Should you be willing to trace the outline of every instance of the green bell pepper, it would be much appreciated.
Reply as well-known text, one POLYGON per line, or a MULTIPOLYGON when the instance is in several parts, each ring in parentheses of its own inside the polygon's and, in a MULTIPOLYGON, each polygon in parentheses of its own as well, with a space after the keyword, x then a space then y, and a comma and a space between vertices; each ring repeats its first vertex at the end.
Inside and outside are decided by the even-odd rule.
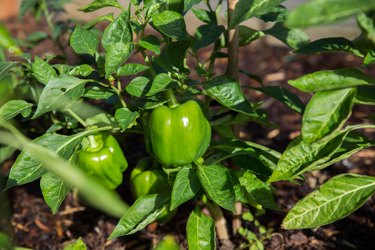
POLYGON ((147 135, 148 135, 153 155, 154 155, 159 162, 165 165, 174 165, 181 166, 189 164, 203 156, 209 145, 211 137, 211 128, 199 105, 196 101, 191 100, 171 108, 164 106, 160 106, 152 111, 149 119, 147 135))
POLYGON ((104 133, 97 134, 88 136, 88 140, 83 144, 83 148, 78 154, 78 166, 89 175, 95 178, 104 186, 110 189, 114 189, 122 183, 123 176, 122 173, 128 166, 127 161, 116 139, 111 135, 104 133))
MULTIPOLYGON (((153 161, 149 158, 142 158, 137 164, 135 168, 131 171, 130 178, 130 187, 133 195, 135 199, 142 195, 159 193, 160 194, 167 193, 171 193, 171 187, 168 183, 168 179, 166 175, 163 170, 155 167, 153 167, 153 161)), ((167 205, 165 210, 162 214, 158 216, 157 221, 162 223, 168 220, 175 214, 176 210, 171 211, 167 205)))

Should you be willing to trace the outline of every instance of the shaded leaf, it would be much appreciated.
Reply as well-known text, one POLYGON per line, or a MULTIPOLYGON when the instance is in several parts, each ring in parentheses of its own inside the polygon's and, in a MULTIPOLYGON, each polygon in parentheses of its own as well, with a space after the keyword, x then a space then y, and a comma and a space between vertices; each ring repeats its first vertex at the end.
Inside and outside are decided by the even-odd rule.
POLYGON ((168 10, 164 11, 160 13, 152 15, 152 23, 155 28, 160 32, 165 35, 174 39, 180 40, 184 40, 187 39, 188 35, 187 35, 185 22, 182 15, 176 12, 168 10))

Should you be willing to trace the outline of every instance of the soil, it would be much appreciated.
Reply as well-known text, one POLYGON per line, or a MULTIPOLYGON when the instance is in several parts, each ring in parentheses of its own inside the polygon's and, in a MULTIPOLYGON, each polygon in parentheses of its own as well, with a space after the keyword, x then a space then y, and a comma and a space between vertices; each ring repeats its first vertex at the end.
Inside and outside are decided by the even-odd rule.
MULTIPOLYGON (((107 241, 107 239, 118 221, 80 202, 70 193, 57 214, 53 215, 43 200, 38 183, 35 182, 8 190, 12 214, 11 221, 14 231, 14 241, 16 245, 36 249, 62 249, 65 244, 81 237, 90 249, 149 249, 166 234, 174 235, 182 247, 186 249, 185 226, 188 215, 194 205, 189 203, 181 208, 172 221, 162 225, 152 225, 135 235, 107 241)), ((268 210, 256 218, 267 228, 273 230, 263 242, 266 249, 375 249, 375 197, 371 198, 358 210, 346 218, 327 226, 309 230, 284 230, 280 228, 281 222, 288 210, 300 199, 336 174, 347 172, 371 175, 375 175, 375 149, 366 149, 348 159, 321 171, 316 171, 306 175, 307 181, 299 185, 287 182, 278 182, 274 184, 276 200, 282 211, 276 212, 268 210)), ((299 95, 305 104, 310 96, 288 86, 287 81, 313 71, 346 67, 361 67, 361 60, 353 56, 340 53, 333 53, 309 56, 295 55, 287 48, 269 46, 266 42, 259 42, 240 49, 240 68, 262 77, 265 85, 282 86, 299 95)), ((278 127, 270 128, 251 123, 241 127, 239 134, 241 138, 251 140, 273 148, 282 152, 291 140, 298 136, 301 125, 300 115, 261 93, 250 91, 247 96, 253 102, 263 100, 263 107, 267 112, 270 119, 278 127)), ((7 19, 6 25, 16 37, 22 38, 35 31, 48 30, 44 22, 37 22, 28 16, 21 23, 17 23, 14 18, 7 19)), ((124 146, 130 165, 134 165, 136 161, 143 153, 142 143, 136 143, 139 138, 130 135, 126 137, 127 142, 124 146)), ((373 107, 355 106, 350 123, 367 122, 364 117, 375 111, 373 107)), ((47 41, 31 49, 32 55, 44 55, 48 52, 61 53, 60 49, 53 46, 52 42, 47 41)), ((237 248, 247 240, 237 235, 232 237, 232 247, 221 246, 222 249, 237 248)), ((124 200, 131 203, 130 192, 126 184, 117 190, 124 200)), ((241 75, 242 85, 259 86, 256 81, 241 75)), ((15 157, 3 163, 2 170, 7 173, 15 157)), ((258 231, 253 223, 243 221, 242 227, 258 231)), ((225 61, 223 60, 216 67, 218 72, 224 72, 225 61)), ((375 66, 364 69, 369 74, 375 77, 375 66)), ((368 137, 375 139, 375 131, 364 131, 368 137)), ((66 48, 72 62, 78 59, 66 48)), ((225 214, 230 229, 231 215, 225 214)), ((125 184, 129 177, 128 170, 125 176, 125 184)), ((206 56, 205 51, 200 56, 206 56)), ((254 213, 254 209, 249 210, 254 213)))

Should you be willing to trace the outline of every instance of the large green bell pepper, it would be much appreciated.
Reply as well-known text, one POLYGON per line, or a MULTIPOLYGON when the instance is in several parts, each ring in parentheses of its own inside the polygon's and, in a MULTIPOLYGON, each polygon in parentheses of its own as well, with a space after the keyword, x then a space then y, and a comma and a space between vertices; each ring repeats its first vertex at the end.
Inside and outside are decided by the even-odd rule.
POLYGON ((148 134, 153 154, 160 163, 167 165, 175 165, 180 166, 189 164, 201 157, 206 151, 209 145, 211 137, 211 128, 198 103, 192 100, 191 100, 171 108, 165 106, 161 106, 153 110, 150 116, 148 126, 148 134))
POLYGON ((110 189, 114 189, 122 183, 123 176, 121 172, 125 171, 128 165, 127 161, 116 139, 111 135, 103 133, 88 136, 88 140, 83 144, 83 148, 78 154, 78 166, 89 175, 95 178, 104 186, 110 189))

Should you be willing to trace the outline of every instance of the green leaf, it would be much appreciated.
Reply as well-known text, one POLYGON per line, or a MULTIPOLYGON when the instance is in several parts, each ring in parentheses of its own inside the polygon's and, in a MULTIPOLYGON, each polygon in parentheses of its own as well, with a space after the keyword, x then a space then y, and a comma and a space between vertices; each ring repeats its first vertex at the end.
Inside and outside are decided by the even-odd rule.
POLYGON ((95 0, 89 4, 84 6, 85 7, 80 8, 81 11, 86 12, 90 12, 95 11, 102 8, 107 7, 115 7, 121 9, 122 9, 122 7, 118 2, 117 0, 95 0))
POLYGON ((141 64, 134 63, 130 63, 128 64, 127 64, 118 68, 117 72, 117 76, 123 76, 134 75, 144 71, 148 69, 149 69, 149 67, 141 64))
POLYGON ((317 40, 316 40, 301 47, 294 51, 294 53, 301 54, 315 54, 323 52, 349 52, 355 55, 359 56, 363 56, 361 52, 358 49, 356 45, 349 40, 345 38, 339 37, 334 37, 330 38, 324 38, 317 40))
POLYGON ((300 5, 291 11, 288 16, 285 24, 289 27, 301 28, 316 25, 320 25, 327 24, 349 17, 358 13, 362 11, 370 10, 375 8, 375 2, 366 0, 358 0, 354 1, 350 0, 312 0, 308 2, 300 5))
POLYGON ((232 183, 232 178, 230 172, 226 167, 219 165, 203 165, 198 167, 197 172, 198 177, 205 191, 211 200, 212 200, 220 206, 230 211, 234 211, 235 195, 232 183))
POLYGON ((111 90, 103 88, 101 88, 97 86, 92 86, 85 88, 84 92, 83 97, 96 100, 102 100, 100 99, 106 100, 113 96, 115 93, 111 90))
POLYGON ((164 73, 159 73, 161 74, 156 75, 151 85, 151 87, 146 96, 151 96, 163 91, 167 89, 169 85, 173 84, 173 80, 168 74, 164 73))
POLYGON ((108 25, 103 34, 102 41, 102 46, 107 50, 111 44, 121 42, 125 44, 133 41, 131 26, 130 25, 130 15, 128 10, 124 10, 111 24, 108 25))
POLYGON ((34 119, 43 114, 50 111, 63 108, 71 102, 78 99, 83 95, 84 91, 84 85, 89 81, 66 75, 62 75, 57 78, 51 79, 43 90, 40 97, 36 112, 32 118, 34 119))
POLYGON ((255 89, 262 92, 269 96, 270 96, 281 102, 291 109, 301 114, 304 112, 305 106, 298 96, 289 91, 285 88, 283 88, 279 86, 264 86, 255 89))
POLYGON ((20 114, 24 117, 25 117, 29 116, 32 110, 32 106, 34 105, 23 100, 11 100, 6 103, 0 107, 0 122, 2 122, 13 118, 19 114, 20 114))
POLYGON ((127 43, 125 44, 121 42, 117 42, 119 43, 114 43, 112 44, 107 48, 107 52, 105 56, 105 66, 106 78, 108 78, 112 73, 117 72, 117 71, 122 64, 130 57, 134 49, 134 43, 127 43))
POLYGON ((150 80, 148 78, 141 76, 133 79, 126 87, 126 91, 131 95, 136 97, 140 97, 146 95, 150 87, 149 84, 150 80))
POLYGON ((86 64, 84 64, 76 66, 69 71, 69 74, 75 76, 79 75, 84 77, 88 77, 94 70, 90 65, 86 64))
POLYGON ((224 26, 220 25, 210 24, 206 24, 199 27, 198 28, 195 33, 195 38, 194 42, 193 47, 192 47, 194 51, 205 47, 217 41, 225 30, 224 26))
POLYGON ((113 239, 121 236, 133 234, 141 230, 156 219, 160 214, 162 214, 165 208, 163 206, 168 200, 170 198, 159 194, 152 194, 150 195, 143 195, 138 198, 134 203, 123 215, 110 236, 109 239, 113 239))
POLYGON ((80 26, 76 26, 70 38, 70 44, 73 50, 78 54, 88 54, 92 56, 94 56, 97 51, 99 45, 99 41, 96 34, 80 26))
POLYGON ((182 204, 188 201, 196 196, 200 191, 202 187, 201 186, 198 178, 195 172, 192 168, 188 167, 183 167, 177 174, 174 182, 171 197, 171 201, 170 210, 173 210, 182 204))
POLYGON ((10 71, 17 63, 15 62, 0 62, 0 80, 4 79, 8 75, 10 71))
POLYGON ((320 164, 314 167, 314 170, 318 170, 323 169, 334 164, 335 163, 348 158, 354 154, 365 148, 372 146, 374 143, 369 141, 365 136, 358 132, 352 131, 351 130, 344 138, 342 143, 338 149, 337 149, 333 155, 331 155, 328 161, 322 164, 320 164))
MULTIPOLYGON (((339 155, 335 153, 340 151, 345 155, 342 148, 346 146, 342 146, 346 136, 352 131, 362 128, 371 127, 371 125, 361 125, 357 126, 351 126, 339 131, 336 131, 316 142, 310 143, 303 141, 301 137, 298 137, 288 145, 287 149, 285 150, 278 163, 276 168, 267 182, 272 182, 282 180, 291 180, 297 177, 303 173, 317 169, 321 169, 328 166, 324 163, 334 162, 335 157, 341 156, 339 155)), ((344 149, 344 151, 349 151, 352 149, 344 149)), ((350 157, 350 154, 346 155, 350 157)), ((344 158, 340 157, 340 160, 344 158)))
POLYGON ((9 250, 17 249, 13 247, 12 240, 11 240, 9 235, 8 235, 4 232, 0 231, 0 249, 9 250))
POLYGON ((130 128, 136 124, 136 120, 140 115, 137 111, 133 112, 126 108, 120 108, 116 110, 115 114, 115 118, 122 130, 126 130, 126 129, 130 128))
POLYGON ((220 103, 224 106, 232 110, 243 113, 250 116, 257 118, 260 116, 253 108, 246 98, 244 94, 241 89, 239 82, 228 76, 218 76, 206 82, 202 83, 204 89, 207 91, 208 95, 220 103))
POLYGON ((214 221, 209 217, 205 215, 197 208, 190 213, 187 223, 186 230, 187 234, 188 248, 191 250, 212 250, 216 249, 216 245, 215 226, 214 221))
POLYGON ((346 88, 348 89, 333 90, 318 92, 313 96, 307 105, 302 120, 302 127, 301 131, 303 140, 307 142, 313 142, 332 132, 336 129, 341 128, 349 117, 351 113, 355 95, 356 95, 356 88, 346 88))
POLYGON ((213 23, 215 23, 216 18, 214 13, 204 9, 192 9, 192 11, 197 18, 201 21, 208 24, 213 23))
POLYGON ((161 44, 158 38, 152 35, 149 35, 144 37, 139 41, 139 45, 144 48, 153 52, 158 55, 160 54, 160 46, 161 44))
POLYGON ((288 81, 288 84, 302 91, 307 92, 315 92, 329 90, 348 88, 357 86, 366 85, 375 85, 375 79, 371 78, 361 71, 357 69, 353 68, 341 68, 343 69, 331 70, 326 70, 314 72, 303 76, 297 79, 288 81))
POLYGON ((359 13, 357 16, 357 22, 362 31, 370 41, 372 41, 373 44, 375 44, 375 24, 374 13, 359 13))
POLYGON ((186 31, 186 27, 184 19, 182 15, 176 12, 168 10, 164 11, 160 13, 152 15, 152 23, 155 28, 156 29, 163 34, 171 38, 179 40, 184 40, 188 38, 188 35, 186 31))
POLYGON ((19 8, 18 19, 21 20, 22 20, 25 14, 29 9, 33 9, 37 3, 37 0, 22 0, 22 1, 19 8))
POLYGON ((249 204, 258 204, 265 208, 274 209, 278 210, 279 209, 277 205, 274 200, 270 184, 265 183, 259 179, 252 173, 248 170, 241 170, 235 172, 241 185, 246 192, 246 196, 249 201, 250 198, 249 204))
POLYGON ((56 214, 60 206, 64 200, 66 196, 70 190, 71 187, 69 185, 65 184, 63 180, 59 177, 54 174, 50 173, 45 173, 42 177, 40 181, 40 186, 44 199, 47 204, 51 209, 53 214, 56 214))
POLYGON ((246 26, 240 25, 238 26, 239 30, 239 46, 244 46, 264 36, 266 34, 262 31, 260 31, 252 29, 246 26))
POLYGON ((46 62, 37 56, 36 55, 34 63, 32 65, 32 69, 33 73, 32 74, 37 80, 45 85, 49 82, 47 81, 49 81, 57 76, 56 71, 46 62))
MULTIPOLYGON (((35 159, 31 154, 26 151, 22 151, 17 158, 10 171, 7 186, 7 188, 28 183, 33 181, 37 179, 46 173, 46 171, 43 167, 42 163, 35 159)), ((65 159, 69 159, 73 153, 76 147, 80 143, 83 136, 87 135, 87 132, 81 133, 69 136, 61 135, 53 133, 43 135, 32 141, 35 143, 51 150, 55 152, 65 159)))
POLYGON ((290 47, 290 48, 295 49, 299 48, 309 43, 310 39, 304 31, 299 29, 289 29, 285 27, 282 23, 276 23, 273 27, 263 32, 266 33, 264 34, 270 35, 278 39, 282 42, 290 47))
POLYGON ((63 250, 86 250, 87 248, 85 244, 81 238, 78 239, 72 243, 68 244, 69 245, 64 246, 63 250))
POLYGON ((292 208, 284 219, 282 226, 286 229, 299 229, 312 228, 328 224, 345 217, 353 212, 364 204, 375 192, 375 177, 353 174, 343 174, 334 177, 325 183, 317 190, 306 196, 301 200, 292 208))
POLYGON ((361 86, 357 87, 357 93, 355 98, 355 102, 359 104, 368 105, 375 105, 375 87, 365 86, 361 86))
MULTIPOLYGON (((0 164, 1 164, 6 160, 10 158, 14 153, 16 150, 16 149, 10 146, 0 146, 0 164)), ((0 189, 1 191, 1 186, 0 189)))
POLYGON ((38 44, 37 43, 42 41, 48 38, 48 34, 45 32, 39 31, 35 31, 37 32, 34 32, 30 34, 26 37, 26 41, 34 44, 38 44))
POLYGON ((184 41, 176 41, 168 44, 163 50, 160 56, 155 58, 154 57, 155 62, 168 72, 188 72, 188 69, 186 63, 185 65, 185 60, 187 52, 188 49, 190 45, 190 41, 186 40, 182 40, 184 41))
POLYGON ((232 15, 232 17, 230 21, 230 27, 233 27, 244 21, 253 17, 257 15, 260 15, 265 14, 285 0, 239 0, 232 15))

